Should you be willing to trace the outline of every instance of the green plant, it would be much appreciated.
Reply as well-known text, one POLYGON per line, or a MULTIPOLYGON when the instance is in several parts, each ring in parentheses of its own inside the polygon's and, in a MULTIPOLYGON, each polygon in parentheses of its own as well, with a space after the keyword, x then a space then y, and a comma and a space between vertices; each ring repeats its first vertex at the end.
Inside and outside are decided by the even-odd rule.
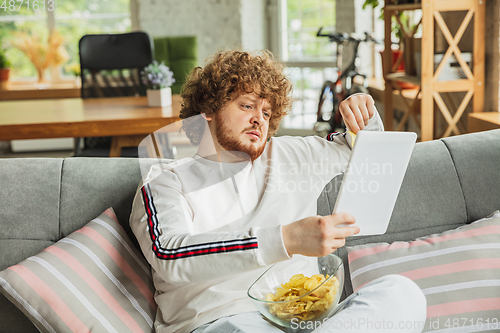
POLYGON ((73 75, 77 77, 80 76, 81 73, 79 72, 81 71, 80 64, 74 63, 70 64, 69 64, 65 66, 64 67, 65 71, 72 74, 73 75))
MULTIPOLYGON (((413 11, 398 11, 394 17, 393 15, 392 26, 392 31, 399 40, 402 41, 404 37, 412 37, 417 31, 421 23, 414 23, 414 15, 413 11)), ((381 4, 385 4, 383 0, 365 0, 363 6, 363 10, 370 6, 375 9, 381 4)), ((387 0, 391 4, 403 4, 409 1, 403 0, 387 0)), ((384 18, 384 14, 383 9, 379 18, 383 20, 384 18)))
POLYGON ((365 0, 365 1, 362 8, 365 9, 366 9, 366 7, 370 6, 374 8, 378 7, 379 5, 379 0, 365 0))
POLYGON ((9 68, 11 64, 10 63, 7 59, 6 55, 4 50, 0 48, 0 69, 4 69, 9 68))

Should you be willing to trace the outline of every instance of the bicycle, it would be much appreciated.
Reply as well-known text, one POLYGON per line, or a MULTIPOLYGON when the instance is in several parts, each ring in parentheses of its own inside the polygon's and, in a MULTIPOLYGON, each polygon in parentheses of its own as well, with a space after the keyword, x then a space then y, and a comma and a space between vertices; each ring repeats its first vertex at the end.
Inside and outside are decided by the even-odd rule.
POLYGON ((336 57, 336 78, 334 81, 326 80, 321 89, 317 112, 317 120, 314 129, 318 135, 323 136, 338 129, 344 128, 342 117, 338 109, 341 101, 356 93, 364 93, 368 94, 366 75, 359 73, 356 64, 358 56, 358 49, 361 42, 371 42, 380 43, 365 32, 365 39, 358 39, 347 33, 336 32, 331 34, 322 34, 322 26, 317 33, 316 37, 328 37, 330 41, 337 44, 336 57), (349 54, 345 51, 350 47, 352 53, 345 66, 343 64, 345 60, 343 57, 349 54), (363 83, 354 83, 354 79, 359 77, 363 83))

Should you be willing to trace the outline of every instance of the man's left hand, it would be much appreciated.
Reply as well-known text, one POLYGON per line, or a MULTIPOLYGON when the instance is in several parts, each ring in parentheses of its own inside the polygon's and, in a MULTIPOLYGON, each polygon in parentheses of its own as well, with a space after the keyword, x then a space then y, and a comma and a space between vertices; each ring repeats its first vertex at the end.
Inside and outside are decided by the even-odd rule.
POLYGON ((351 131, 356 134, 360 130, 364 129, 368 122, 374 115, 376 111, 374 99, 369 95, 360 93, 352 95, 340 103, 339 108, 340 111, 347 129, 351 131))

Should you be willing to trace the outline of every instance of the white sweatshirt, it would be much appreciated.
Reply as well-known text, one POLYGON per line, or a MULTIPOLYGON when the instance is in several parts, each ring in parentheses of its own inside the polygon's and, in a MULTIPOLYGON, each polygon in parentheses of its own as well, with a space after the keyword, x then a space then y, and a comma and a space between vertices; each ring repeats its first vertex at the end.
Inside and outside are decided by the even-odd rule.
MULTIPOLYGON (((331 179, 345 170, 351 151, 349 135, 328 135, 327 140, 315 136, 305 137, 275 137, 268 142, 262 155, 253 162, 231 163, 219 163, 197 156, 170 163, 153 166, 142 182, 134 199, 130 221, 131 227, 147 260, 151 264, 156 292, 155 299, 158 305, 155 327, 157 332, 176 332, 187 333, 201 325, 221 317, 243 312, 257 310, 246 293, 249 287, 271 264, 290 259, 283 244, 281 226, 317 214, 317 199, 325 186, 331 179)), ((377 112, 370 120, 366 130, 384 130, 377 112)), ((293 263, 301 266, 301 256, 294 256, 293 263)))

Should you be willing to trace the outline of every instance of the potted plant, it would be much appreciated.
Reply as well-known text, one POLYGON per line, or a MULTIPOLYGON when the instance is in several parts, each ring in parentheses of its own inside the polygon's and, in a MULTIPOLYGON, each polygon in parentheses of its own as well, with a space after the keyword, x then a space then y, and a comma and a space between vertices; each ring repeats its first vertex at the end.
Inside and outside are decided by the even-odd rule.
MULTIPOLYGON (((399 49, 391 49, 392 57, 392 66, 399 62, 399 67, 395 70, 398 72, 406 72, 406 74, 414 76, 416 69, 414 56, 416 43, 414 36, 421 24, 421 20, 415 25, 413 11, 398 11, 393 17, 391 24, 393 33, 399 40, 399 49)), ((363 9, 369 6, 375 8, 384 3, 384 0, 364 0, 363 9)), ((390 4, 397 4, 420 3, 422 0, 385 0, 390 4)), ((399 82, 398 84, 403 88, 414 88, 415 86, 409 83, 399 82)), ((384 20, 384 13, 382 10, 380 17, 380 19, 384 20)), ((381 50, 381 55, 384 53, 381 50)))
POLYGON ((0 87, 3 88, 6 86, 9 79, 10 69, 10 62, 7 60, 5 52, 1 47, 0 49, 0 87))
POLYGON ((141 72, 142 80, 147 89, 148 105, 155 107, 162 107, 172 105, 172 99, 171 86, 175 81, 172 71, 163 62, 159 64, 156 60, 152 63, 145 67, 143 71, 141 72))
POLYGON ((73 63, 66 65, 64 68, 66 72, 71 74, 74 75, 75 79, 75 83, 77 87, 80 87, 81 83, 80 76, 81 72, 81 68, 79 64, 75 63, 73 63))

